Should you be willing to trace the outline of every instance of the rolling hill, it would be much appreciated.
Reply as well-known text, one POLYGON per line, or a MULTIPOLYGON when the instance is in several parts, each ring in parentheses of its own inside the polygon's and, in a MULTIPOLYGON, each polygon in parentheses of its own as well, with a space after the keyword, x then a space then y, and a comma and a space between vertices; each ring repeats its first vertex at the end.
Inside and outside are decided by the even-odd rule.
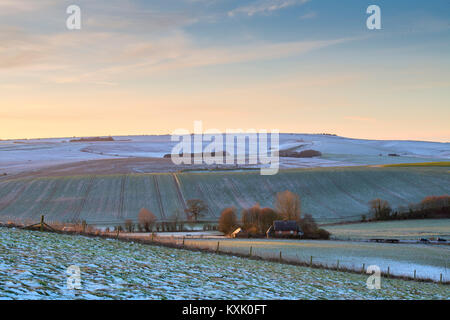
POLYGON ((302 202, 302 211, 313 215, 319 223, 328 223, 360 220, 362 214, 368 214, 368 201, 378 197, 389 201, 393 208, 420 201, 424 196, 450 194, 450 167, 429 166, 407 167, 365 167, 295 169, 284 170, 273 176, 261 176, 258 171, 248 171, 234 172, 230 171, 136 174, 88 175, 42 178, 27 178, 3 180, 0 184, 0 220, 38 220, 41 214, 46 215, 46 220, 66 222, 86 220, 88 223, 112 225, 122 223, 126 219, 136 220, 139 209, 145 207, 153 211, 160 221, 171 220, 177 211, 183 217, 186 200, 196 198, 203 199, 209 205, 208 214, 201 220, 210 221, 217 221, 221 211, 224 207, 234 206, 240 209, 258 203, 262 206, 273 206, 276 192, 289 190, 299 194, 302 202))

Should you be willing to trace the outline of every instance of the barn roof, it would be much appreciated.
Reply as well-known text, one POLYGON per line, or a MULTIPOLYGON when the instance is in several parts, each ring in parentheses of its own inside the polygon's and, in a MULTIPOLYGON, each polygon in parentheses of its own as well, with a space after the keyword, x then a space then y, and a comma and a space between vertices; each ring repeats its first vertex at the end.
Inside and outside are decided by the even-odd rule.
POLYGON ((300 227, 298 225, 297 221, 291 220, 276 220, 278 221, 274 221, 273 224, 274 231, 301 231, 300 227))

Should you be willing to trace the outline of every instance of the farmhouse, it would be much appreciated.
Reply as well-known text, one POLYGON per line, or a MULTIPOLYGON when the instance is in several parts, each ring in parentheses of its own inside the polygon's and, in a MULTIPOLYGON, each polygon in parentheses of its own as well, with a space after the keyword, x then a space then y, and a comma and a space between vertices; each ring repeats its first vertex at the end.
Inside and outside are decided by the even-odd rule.
POLYGON ((267 238, 274 237, 299 237, 303 235, 303 233, 300 227, 297 222, 298 221, 290 220, 276 220, 278 221, 274 221, 272 226, 267 230, 266 234, 267 238))

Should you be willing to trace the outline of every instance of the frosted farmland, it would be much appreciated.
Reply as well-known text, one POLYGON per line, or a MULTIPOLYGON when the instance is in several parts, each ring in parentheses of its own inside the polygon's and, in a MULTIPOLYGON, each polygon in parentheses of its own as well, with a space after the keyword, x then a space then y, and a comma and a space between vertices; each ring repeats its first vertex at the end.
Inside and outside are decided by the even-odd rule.
POLYGON ((368 201, 377 198, 388 200, 393 208, 419 202, 426 196, 450 194, 450 175, 447 167, 348 167, 346 168, 318 168, 286 170, 272 176, 262 176, 257 172, 200 172, 104 175, 86 175, 62 177, 12 179, 0 181, 0 218, 14 220, 18 218, 38 220, 43 213, 49 221, 71 222, 85 220, 89 223, 110 223, 114 225, 121 223, 126 219, 136 220, 139 209, 144 207, 154 212, 160 221, 170 221, 177 212, 183 214, 188 199, 203 199, 209 208, 202 221, 217 221, 221 211, 227 207, 235 206, 238 210, 252 206, 257 203, 264 207, 273 207, 277 192, 288 190, 299 194, 302 204, 302 213, 311 213, 319 223, 329 223, 361 220, 361 216, 368 214, 368 201))
MULTIPOLYGON (((14 140, 0 141, 0 173, 5 172, 10 174, 62 164, 91 160, 130 158, 140 157, 161 158, 166 154, 171 153, 173 147, 176 143, 171 141, 169 134, 159 136, 126 136, 114 137, 115 141, 109 142, 85 142, 69 143, 70 138, 23 140, 14 140)), ((312 149, 322 152, 323 157, 305 159, 289 158, 281 158, 281 168, 363 165, 373 165, 391 163, 436 161, 450 159, 450 143, 411 141, 360 140, 335 136, 306 134, 280 134, 280 150, 291 149, 297 151, 312 149), (391 157, 387 154, 397 154, 399 157, 391 157)), ((209 142, 204 142, 204 148, 209 142)))
POLYGON ((393 279, 382 279, 382 290, 368 290, 366 286, 367 275, 363 275, 293 266, 269 262, 159 247, 109 240, 0 228, 0 298, 5 299, 449 299, 449 292, 447 286, 431 283, 422 283, 393 279), (77 291, 66 289, 67 277, 66 268, 71 265, 80 266, 81 276, 81 289, 77 291))

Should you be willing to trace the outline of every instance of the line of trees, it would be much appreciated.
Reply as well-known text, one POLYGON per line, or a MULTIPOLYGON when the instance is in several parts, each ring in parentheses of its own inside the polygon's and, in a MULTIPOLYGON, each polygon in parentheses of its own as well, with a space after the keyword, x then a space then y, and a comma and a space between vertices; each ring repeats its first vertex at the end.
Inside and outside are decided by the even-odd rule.
MULTIPOLYGON (((394 211, 388 201, 378 198, 370 201, 369 206, 371 218, 369 220, 377 221, 382 220, 409 219, 439 218, 450 218, 450 195, 443 195, 441 196, 430 196, 426 197, 420 202, 416 204, 411 204, 407 207, 409 208, 401 207, 394 211)), ((368 220, 364 214, 362 217, 362 221, 366 221, 368 220)))

